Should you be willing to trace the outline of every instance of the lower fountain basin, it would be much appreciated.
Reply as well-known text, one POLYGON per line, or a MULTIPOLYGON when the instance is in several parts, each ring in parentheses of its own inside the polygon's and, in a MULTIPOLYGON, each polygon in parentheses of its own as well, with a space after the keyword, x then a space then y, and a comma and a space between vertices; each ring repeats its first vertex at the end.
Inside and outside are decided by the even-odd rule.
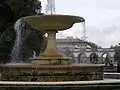
POLYGON ((48 82, 53 81, 51 82, 62 81, 85 81, 98 80, 102 80, 103 78, 103 65, 99 64, 80 64, 64 65, 42 65, 26 64, 7 64, 5 65, 0 65, 1 81, 35 81, 44 82, 48 82))

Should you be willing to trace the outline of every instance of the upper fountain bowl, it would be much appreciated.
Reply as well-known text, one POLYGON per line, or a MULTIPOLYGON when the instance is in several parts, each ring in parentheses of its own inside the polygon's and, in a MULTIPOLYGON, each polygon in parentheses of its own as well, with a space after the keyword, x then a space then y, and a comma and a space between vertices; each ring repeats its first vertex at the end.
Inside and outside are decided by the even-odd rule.
POLYGON ((68 29, 72 27, 74 23, 84 22, 86 20, 83 18, 78 16, 64 15, 33 15, 35 16, 30 16, 24 17, 25 22, 26 22, 33 28, 39 30, 47 31, 50 30, 63 30, 68 29))

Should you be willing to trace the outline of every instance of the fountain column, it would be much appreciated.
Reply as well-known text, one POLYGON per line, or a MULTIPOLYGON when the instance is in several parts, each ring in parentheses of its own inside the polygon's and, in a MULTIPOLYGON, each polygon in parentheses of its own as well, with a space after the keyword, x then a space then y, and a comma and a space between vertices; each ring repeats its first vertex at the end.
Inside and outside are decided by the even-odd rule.
POLYGON ((38 59, 34 59, 32 62, 36 64, 68 64, 69 62, 68 58, 63 58, 59 51, 58 51, 56 43, 56 33, 59 31, 55 30, 50 30, 45 32, 48 34, 47 39, 47 46, 44 52, 40 55, 38 59))
POLYGON ((59 31, 47 31, 48 36, 47 39, 47 46, 45 52, 42 54, 48 56, 53 56, 49 58, 53 59, 56 59, 56 55, 57 57, 62 55, 59 54, 59 51, 57 50, 56 43, 56 33, 59 31))

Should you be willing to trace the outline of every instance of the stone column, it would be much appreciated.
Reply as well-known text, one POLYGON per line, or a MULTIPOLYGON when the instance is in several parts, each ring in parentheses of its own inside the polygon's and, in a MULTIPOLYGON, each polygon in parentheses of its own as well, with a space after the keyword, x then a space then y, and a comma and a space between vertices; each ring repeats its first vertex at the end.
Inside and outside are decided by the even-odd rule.
POLYGON ((39 64, 45 64, 43 65, 48 64, 48 65, 51 64, 56 64, 54 65, 58 64, 56 65, 61 64, 69 64, 70 63, 68 58, 66 58, 62 57, 62 56, 58 50, 56 44, 56 33, 59 31, 52 30, 54 31, 50 30, 52 31, 47 31, 48 36, 47 37, 47 46, 45 50, 39 57, 40 58, 35 59, 37 58, 30 59, 32 60, 32 63, 39 64))
POLYGON ((62 56, 60 55, 56 45, 56 33, 59 31, 47 31, 48 36, 47 37, 47 46, 45 52, 44 51, 43 56, 47 56, 51 58, 52 59, 57 58, 62 56))

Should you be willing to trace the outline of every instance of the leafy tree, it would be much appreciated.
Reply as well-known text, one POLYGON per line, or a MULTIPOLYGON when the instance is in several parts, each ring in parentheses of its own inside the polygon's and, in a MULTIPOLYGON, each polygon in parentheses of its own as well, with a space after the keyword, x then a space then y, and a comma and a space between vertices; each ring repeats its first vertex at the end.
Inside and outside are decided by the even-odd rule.
POLYGON ((9 61, 11 51, 14 44, 15 36, 16 38, 15 32, 13 28, 13 26, 10 27, 2 33, 1 37, 0 38, 0 61, 3 63, 5 63, 9 61))
POLYGON ((18 18, 26 16, 31 15, 35 15, 36 13, 40 13, 41 11, 41 2, 38 0, 7 0, 7 3, 11 6, 15 13, 15 19, 20 19, 18 18))
POLYGON ((95 64, 99 63, 98 62, 98 55, 96 53, 92 53, 90 56, 90 63, 95 64))
POLYGON ((12 22, 13 24, 14 16, 14 12, 10 6, 8 6, 10 5, 6 3, 6 0, 1 0, 0 3, 0 13, 1 11, 0 18, 0 34, 2 34, 11 24, 12 22))
POLYGON ((34 15, 40 13, 41 9, 41 2, 38 0, 0 0, 0 13, 1 11, 0 18, 0 30, 1 34, 3 32, 9 27, 13 24, 14 24, 15 21, 20 18, 23 17, 30 15, 34 15))
POLYGON ((106 66, 110 66, 110 67, 114 66, 111 60, 110 59, 110 55, 107 53, 105 57, 105 58, 104 62, 106 66))
POLYGON ((117 62, 117 72, 120 72, 120 44, 118 45, 117 45, 114 47, 115 51, 114 58, 117 62))

